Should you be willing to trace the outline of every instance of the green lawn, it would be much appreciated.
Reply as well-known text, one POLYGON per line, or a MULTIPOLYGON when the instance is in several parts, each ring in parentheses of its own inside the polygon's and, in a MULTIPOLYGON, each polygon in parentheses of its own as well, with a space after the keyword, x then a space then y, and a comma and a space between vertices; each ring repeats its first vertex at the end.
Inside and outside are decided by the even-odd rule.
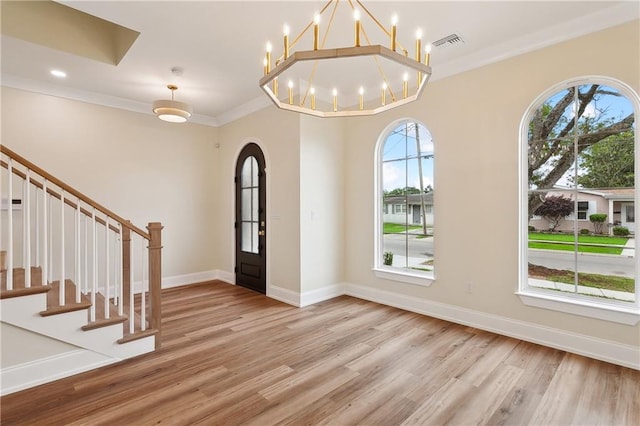
MULTIPOLYGON (((621 254, 623 249, 615 246, 622 246, 627 243, 628 238, 622 237, 596 236, 590 235, 578 235, 578 252, 608 254, 613 254, 617 255, 621 254), (584 244, 598 244, 598 246, 592 245, 581 245, 584 244), (611 245, 611 247, 606 247, 606 245, 611 245)), ((574 244, 566 244, 575 242, 574 235, 567 234, 535 233, 529 233, 529 248, 555 250, 570 251, 574 250, 574 244)))
MULTIPOLYGON (((578 284, 583 286, 627 292, 631 293, 635 292, 635 280, 630 278, 609 275, 605 275, 585 273, 578 273, 578 284)), ((543 278, 548 281, 564 283, 573 285, 574 283, 575 276, 573 271, 563 270, 549 270, 554 271, 543 278)))
POLYGON ((406 226, 402 224, 384 223, 383 228, 383 233, 385 234, 404 233, 408 230, 418 229, 422 229, 422 227, 420 226, 416 226, 412 225, 406 226))

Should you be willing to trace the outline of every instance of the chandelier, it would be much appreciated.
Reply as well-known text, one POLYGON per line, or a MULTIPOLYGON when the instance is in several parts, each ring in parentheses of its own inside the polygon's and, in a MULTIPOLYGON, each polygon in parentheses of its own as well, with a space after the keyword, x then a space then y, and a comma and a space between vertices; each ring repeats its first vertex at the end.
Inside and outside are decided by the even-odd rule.
POLYGON ((329 0, 324 6, 290 43, 288 26, 284 24, 282 55, 272 58, 273 45, 267 41, 266 52, 263 62, 263 75, 258 84, 278 108, 321 117, 336 117, 373 115, 408 103, 418 99, 431 75, 430 59, 431 45, 422 48, 422 31, 417 30, 413 55, 397 40, 397 16, 392 17, 390 28, 386 28, 359 0, 347 0, 353 20, 353 44, 342 47, 326 47, 332 25, 338 20, 336 12, 342 0, 329 0), (381 33, 375 35, 380 39, 387 41, 387 46, 372 43, 373 35, 368 33, 361 19, 364 13, 381 33), (304 43, 313 49, 293 51, 294 47, 304 43), (323 13, 330 10, 325 29, 321 31, 324 22, 323 13), (374 87, 370 86, 372 81, 376 82, 374 87), (336 66, 342 62, 342 69, 336 66), (380 93, 372 97, 370 93, 380 93))

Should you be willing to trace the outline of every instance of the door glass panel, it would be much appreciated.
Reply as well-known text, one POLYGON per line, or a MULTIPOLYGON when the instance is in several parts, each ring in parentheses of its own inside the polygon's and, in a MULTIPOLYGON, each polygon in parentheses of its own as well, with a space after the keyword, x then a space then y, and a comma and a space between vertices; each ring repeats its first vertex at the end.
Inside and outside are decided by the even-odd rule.
POLYGON ((241 182, 242 188, 251 187, 257 185, 257 179, 258 169, 257 160, 252 156, 246 158, 243 164, 242 171, 242 180, 241 182))
POLYGON ((252 211, 251 207, 252 199, 252 194, 253 190, 250 188, 245 188, 241 190, 242 192, 242 221, 252 221, 252 211))
POLYGON ((253 252, 252 241, 252 222, 242 222, 242 239, 241 250, 247 252, 253 252))
POLYGON ((258 253, 258 223, 259 201, 258 197, 259 193, 258 166, 257 159, 252 156, 248 156, 244 161, 241 174, 241 204, 240 208, 241 212, 242 228, 241 227, 242 239, 241 250, 250 253, 258 253))

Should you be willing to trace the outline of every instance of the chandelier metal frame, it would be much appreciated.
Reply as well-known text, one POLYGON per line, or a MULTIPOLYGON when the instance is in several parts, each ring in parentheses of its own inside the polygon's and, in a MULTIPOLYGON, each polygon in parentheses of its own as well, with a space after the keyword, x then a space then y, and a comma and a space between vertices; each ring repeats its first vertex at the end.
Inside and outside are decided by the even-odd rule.
POLYGON ((377 44, 372 44, 360 20, 359 13, 351 0, 347 0, 354 14, 355 32, 354 46, 324 49, 324 45, 334 19, 337 7, 341 0, 329 0, 316 16, 289 45, 288 30, 285 26, 283 54, 276 59, 275 67, 271 67, 271 48, 269 43, 264 61, 264 75, 259 81, 260 86, 278 108, 319 117, 337 117, 374 115, 415 101, 420 97, 432 73, 429 63, 430 55, 430 45, 425 49, 424 64, 422 60, 421 34, 416 37, 415 59, 408 56, 408 50, 396 41, 397 30, 395 21, 392 25, 391 31, 387 30, 373 14, 359 0, 355 1, 365 13, 390 39, 390 48, 377 44), (338 108, 336 91, 333 92, 333 110, 316 109, 315 92, 312 85, 319 62, 350 57, 372 57, 380 73, 383 82, 380 106, 365 108, 362 89, 360 89, 360 101, 356 108, 338 108), (315 60, 311 74, 307 80, 307 89, 299 94, 299 102, 295 103, 291 86, 289 86, 289 99, 280 99, 278 92, 278 77, 297 63, 315 60), (380 58, 395 62, 417 73, 417 86, 415 92, 408 94, 407 72, 405 74, 402 90, 402 97, 396 96, 379 61, 380 58), (303 37, 303 35, 313 27, 313 50, 306 50, 290 53, 290 49, 303 37), (333 4, 334 5, 329 22, 321 44, 319 38, 319 16, 333 4), (366 41, 368 45, 361 45, 361 35, 366 41))

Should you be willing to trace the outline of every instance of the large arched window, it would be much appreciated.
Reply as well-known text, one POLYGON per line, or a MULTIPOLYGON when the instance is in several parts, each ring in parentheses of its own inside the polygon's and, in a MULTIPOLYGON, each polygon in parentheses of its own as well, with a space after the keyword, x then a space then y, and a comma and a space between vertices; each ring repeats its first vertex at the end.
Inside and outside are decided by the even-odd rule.
POLYGON ((525 303, 548 307, 541 299, 555 304, 555 308, 584 315, 627 322, 638 322, 640 292, 636 283, 638 274, 635 238, 636 231, 635 218, 638 211, 636 115, 639 107, 637 95, 627 86, 607 78, 584 78, 557 86, 539 97, 526 114, 521 131, 522 145, 521 273, 520 292, 525 303), (619 318, 606 311, 622 313, 619 318))
POLYGON ((377 196, 375 269, 382 277, 420 284, 428 284, 427 279, 433 279, 434 275, 434 147, 431 135, 424 125, 414 120, 404 120, 391 126, 382 136, 378 144, 377 157, 378 187, 377 196))

